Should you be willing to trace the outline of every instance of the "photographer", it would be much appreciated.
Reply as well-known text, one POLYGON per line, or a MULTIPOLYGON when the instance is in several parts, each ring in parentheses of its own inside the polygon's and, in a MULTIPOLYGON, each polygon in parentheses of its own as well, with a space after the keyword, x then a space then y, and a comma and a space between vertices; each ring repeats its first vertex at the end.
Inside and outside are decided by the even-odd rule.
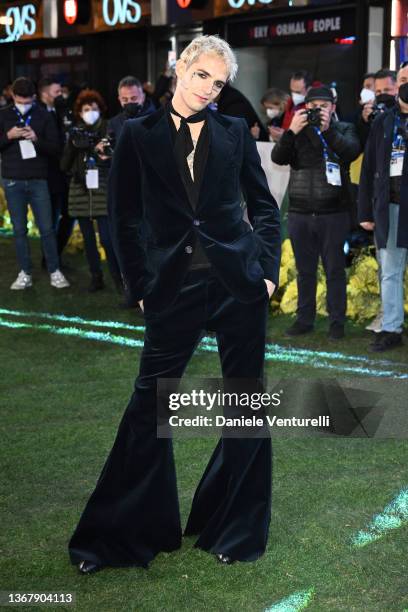
POLYGON ((109 163, 110 145, 105 139, 107 130, 107 121, 101 117, 106 109, 105 102, 97 91, 86 89, 81 92, 75 102, 74 109, 75 124, 70 133, 61 162, 61 169, 72 177, 70 181, 68 210, 71 217, 77 218, 84 240, 85 250, 91 275, 91 282, 88 290, 92 292, 104 289, 104 283, 100 257, 97 247, 95 231, 93 221, 97 221, 100 240, 105 251, 109 268, 115 284, 119 291, 122 287, 121 276, 112 245, 108 223, 107 208, 107 179, 109 163))
POLYGON ((352 124, 334 121, 332 117, 335 110, 333 94, 329 87, 310 88, 306 97, 306 109, 296 110, 290 125, 272 151, 272 160, 279 165, 290 164, 288 229, 295 257, 298 275, 298 296, 297 321, 286 331, 290 337, 312 332, 316 313, 316 293, 318 260, 321 255, 327 281, 327 308, 330 322, 329 337, 335 339, 343 338, 346 309, 346 286, 344 244, 350 227, 349 165, 360 153, 359 141, 352 124))
POLYGON ((379 118, 372 126, 365 151, 360 183, 358 207, 360 225, 365 229, 374 231, 380 261, 381 275, 380 283, 383 315, 379 332, 375 334, 375 339, 370 348, 375 352, 382 352, 402 345, 402 335, 404 319, 404 276, 407 262, 408 244, 408 209, 407 205, 408 193, 407 147, 408 133, 407 129, 408 113, 408 67, 403 65, 398 74, 398 104, 379 118))
POLYGON ((396 81, 396 75, 394 71, 386 69, 378 70, 374 75, 374 90, 375 96, 374 100, 366 102, 362 106, 360 115, 356 123, 357 132, 360 139, 362 150, 364 148, 367 141, 371 126, 375 118, 380 114, 391 108, 395 107, 396 101, 396 96, 398 89, 396 81))
POLYGON ((155 112, 156 108, 150 99, 146 98, 141 82, 136 77, 130 76, 126 76, 119 82, 118 89, 118 98, 122 111, 109 120, 108 129, 108 134, 114 138, 114 142, 118 140, 125 121, 128 119, 144 116, 155 112))
POLYGON ((20 270, 16 280, 11 286, 11 290, 23 290, 32 286, 32 265, 27 234, 27 211, 30 204, 41 236, 42 247, 52 286, 61 289, 69 286, 68 282, 60 271, 55 234, 52 222, 52 212, 47 180, 50 160, 59 156, 60 150, 57 131, 49 114, 35 103, 35 89, 33 83, 25 77, 20 77, 14 81, 12 88, 13 104, 0 111, 0 147, 5 193, 13 227, 18 262, 20 270))

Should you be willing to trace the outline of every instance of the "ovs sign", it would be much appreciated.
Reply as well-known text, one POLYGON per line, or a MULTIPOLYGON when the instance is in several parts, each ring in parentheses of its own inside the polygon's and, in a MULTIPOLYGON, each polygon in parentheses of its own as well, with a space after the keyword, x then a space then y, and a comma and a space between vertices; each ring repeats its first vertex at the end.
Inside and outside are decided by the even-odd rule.
POLYGON ((18 41, 23 35, 30 36, 36 32, 36 23, 35 19, 36 15, 36 7, 32 4, 27 4, 22 6, 10 7, 7 10, 5 16, 5 31, 9 41, 18 41))
POLYGON ((141 19, 141 8, 138 2, 134 0, 103 0, 102 11, 103 19, 108 26, 114 26, 118 23, 123 24, 128 23, 135 24, 141 19))
POLYGON ((257 1, 258 1, 262 4, 269 4, 274 1, 273 0, 228 0, 228 4, 233 8, 237 8, 235 9, 241 8, 247 1, 247 4, 251 6, 255 5, 257 1))

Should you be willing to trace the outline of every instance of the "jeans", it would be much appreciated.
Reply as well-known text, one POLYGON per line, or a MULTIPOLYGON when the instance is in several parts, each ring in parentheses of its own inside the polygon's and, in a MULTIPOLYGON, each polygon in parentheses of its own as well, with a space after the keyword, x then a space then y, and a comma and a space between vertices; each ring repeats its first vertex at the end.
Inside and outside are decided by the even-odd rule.
POLYGON ((398 225, 399 209, 399 205, 390 203, 389 208, 389 230, 386 247, 379 249, 381 265, 381 293, 383 312, 384 312, 381 331, 401 333, 404 320, 404 275, 407 262, 407 248, 398 248, 396 245, 398 225))
POLYGON ((33 212, 36 224, 40 232, 42 247, 46 261, 48 272, 52 273, 59 268, 55 234, 53 226, 50 198, 46 179, 30 179, 26 180, 16 179, 4 179, 4 185, 6 197, 14 232, 17 257, 20 268, 27 274, 31 274, 32 268, 29 245, 27 234, 27 208, 29 203, 33 212))
MULTIPOLYGON (((102 271, 101 266, 101 262, 99 252, 97 248, 96 237, 93 222, 89 217, 79 217, 78 221, 84 240, 85 250, 91 275, 100 275, 102 271)), ((101 244, 105 250, 108 266, 113 279, 120 279, 120 272, 118 263, 113 249, 107 216, 96 216, 101 244)))
POLYGON ((318 260, 321 256, 327 282, 327 307, 330 323, 337 323, 344 324, 346 316, 346 284, 344 244, 350 228, 350 216, 348 212, 343 212, 328 214, 302 214, 290 212, 288 218, 288 232, 292 245, 296 262, 298 294, 297 319, 303 325, 313 325, 316 314, 316 297, 318 260))

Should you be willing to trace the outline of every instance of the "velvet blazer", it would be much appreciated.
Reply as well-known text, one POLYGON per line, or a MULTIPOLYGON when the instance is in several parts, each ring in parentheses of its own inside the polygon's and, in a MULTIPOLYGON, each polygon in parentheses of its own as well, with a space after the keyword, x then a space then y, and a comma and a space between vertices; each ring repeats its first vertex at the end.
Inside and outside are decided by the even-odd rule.
POLYGON ((109 179, 108 209, 113 242, 127 290, 132 304, 143 299, 146 308, 159 313, 176 299, 190 266, 194 250, 199 240, 215 272, 228 291, 239 301, 250 303, 265 295, 266 287, 263 278, 269 279, 278 285, 281 244, 279 210, 275 200, 270 192, 253 137, 243 119, 230 117, 208 110, 209 151, 196 210, 192 208, 176 164, 166 109, 161 109, 149 116, 126 121, 114 153, 109 179), (242 193, 246 203, 250 226, 243 218, 242 193))

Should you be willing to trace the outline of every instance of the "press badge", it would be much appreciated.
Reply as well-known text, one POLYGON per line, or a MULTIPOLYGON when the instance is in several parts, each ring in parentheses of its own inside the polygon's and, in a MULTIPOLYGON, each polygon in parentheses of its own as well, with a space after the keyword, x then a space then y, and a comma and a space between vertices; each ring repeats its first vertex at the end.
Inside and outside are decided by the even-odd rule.
POLYGON ((405 151, 400 149, 393 149, 391 153, 390 168, 390 177, 402 176, 403 170, 403 163, 405 151))
POLYGON ((37 156, 35 148, 31 140, 19 140, 19 144, 20 148, 21 156, 23 160, 28 159, 34 158, 37 156))
POLYGON ((98 169, 90 169, 86 170, 86 187, 89 189, 98 189, 99 187, 99 173, 98 169))
POLYGON ((336 162, 326 161, 326 174, 327 182, 331 185, 337 186, 341 186, 342 184, 341 180, 340 167, 336 162))

